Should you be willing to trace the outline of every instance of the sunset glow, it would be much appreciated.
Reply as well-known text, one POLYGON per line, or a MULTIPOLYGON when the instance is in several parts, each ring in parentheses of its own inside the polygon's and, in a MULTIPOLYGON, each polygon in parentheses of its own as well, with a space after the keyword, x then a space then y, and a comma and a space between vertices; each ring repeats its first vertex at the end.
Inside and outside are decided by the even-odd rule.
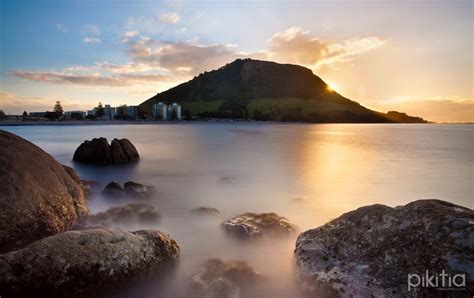
POLYGON ((341 10, 341 3, 329 1, 303 2, 246 2, 239 4, 227 2, 160 1, 114 2, 89 1, 78 4, 66 1, 8 1, 1 2, 0 108, 11 114, 49 109, 56 100, 60 100, 67 110, 88 109, 102 101, 112 105, 127 104, 138 104, 157 93, 193 78, 197 74, 217 68, 238 58, 250 58, 302 65, 309 68, 325 81, 337 81, 344 90, 331 83, 331 89, 367 107, 385 112, 391 110, 416 111, 416 115, 435 121, 474 121, 472 35, 472 1, 466 1, 408 1, 346 2, 341 10), (402 14, 404 23, 396 22, 402 14), (419 15, 420 10, 431 13, 419 15), (110 12, 104 17, 100 11, 110 12))

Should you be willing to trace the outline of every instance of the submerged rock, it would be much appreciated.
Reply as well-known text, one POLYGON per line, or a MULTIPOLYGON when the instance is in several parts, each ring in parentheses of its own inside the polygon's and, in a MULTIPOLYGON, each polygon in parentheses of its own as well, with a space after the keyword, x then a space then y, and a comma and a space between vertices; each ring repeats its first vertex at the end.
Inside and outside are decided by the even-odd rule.
POLYGON ((151 206, 143 204, 130 204, 130 205, 119 207, 114 207, 99 213, 87 216, 81 219, 81 224, 88 226, 101 226, 108 227, 132 224, 150 224, 159 223, 161 219, 161 216, 155 208, 151 206))
POLYGON ((221 215, 218 209, 214 208, 206 207, 201 207, 190 210, 191 214, 196 215, 203 216, 207 216, 220 217, 221 215))
MULTIPOLYGON (((373 296, 378 297, 430 296, 435 297, 453 293, 461 295, 474 292, 474 211, 463 207, 439 200, 419 200, 406 205, 393 208, 382 205, 366 206, 345 214, 321 227, 301 233, 296 241, 295 260, 297 272, 305 290, 324 296, 365 297, 373 296), (448 275, 465 274, 466 285, 464 290, 440 290, 435 287, 423 287, 419 285, 408 290, 408 274, 425 275, 428 269, 429 274, 438 276, 444 271, 448 275)), ((410 284, 416 284, 418 278, 414 277, 410 284)))
POLYGON ((259 238, 263 236, 282 236, 289 235, 296 232, 296 226, 292 224, 284 217, 272 212, 273 213, 245 213, 228 220, 224 221, 221 225, 226 231, 233 235, 244 238, 250 239, 259 238))
POLYGON ((234 182, 237 180, 235 177, 225 176, 224 176, 219 178, 219 182, 224 183, 225 183, 229 184, 234 182))
POLYGON ((113 181, 106 185, 106 186, 102 192, 102 194, 106 197, 115 198, 124 196, 123 195, 124 190, 122 187, 118 182, 113 181))
POLYGON ((37 146, 24 139, 6 131, 0 130, 0 253, 20 248, 41 238, 56 234, 66 230, 75 224, 78 217, 88 214, 88 209, 85 197, 76 173, 72 168, 65 168, 52 157, 37 146))
POLYGON ((124 184, 124 188, 117 182, 112 181, 105 187, 102 193, 105 197, 116 198, 126 197, 134 199, 145 199, 150 197, 154 191, 154 187, 152 186, 145 185, 131 181, 129 181, 124 184))
POLYGON ((113 139, 110 146, 106 138, 100 137, 102 138, 95 138, 90 141, 86 140, 77 148, 74 154, 73 160, 80 162, 102 165, 113 164, 122 164, 137 161, 139 160, 139 155, 133 144, 127 139, 113 139))
POLYGON ((144 199, 150 196, 154 190, 154 187, 145 185, 131 181, 129 181, 124 184, 124 190, 127 196, 138 199, 144 199))
POLYGON ((118 230, 94 229, 95 230, 69 231, 42 239, 20 250, 0 255, 0 289, 3 297, 15 296, 56 297, 67 297, 87 293, 131 281, 152 271, 158 270, 158 266, 177 259, 180 251, 179 247, 170 236, 154 230, 144 230, 133 232, 126 232, 118 230))
POLYGON ((191 283, 189 287, 189 297, 228 298, 238 297, 245 298, 256 297, 254 287, 262 278, 254 269, 245 262, 239 261, 224 261, 220 259, 209 259, 200 268, 198 272, 193 275, 191 283))

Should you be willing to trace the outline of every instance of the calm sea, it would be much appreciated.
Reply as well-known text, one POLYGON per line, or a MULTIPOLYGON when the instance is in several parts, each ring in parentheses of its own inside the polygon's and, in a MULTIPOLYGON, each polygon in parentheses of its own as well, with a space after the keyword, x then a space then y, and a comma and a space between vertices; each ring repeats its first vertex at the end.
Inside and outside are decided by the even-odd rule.
MULTIPOLYGON (((0 127, 23 137, 38 145, 62 163, 74 167, 82 179, 98 181, 103 186, 111 181, 125 182, 130 180, 155 186, 158 190, 151 202, 162 214, 163 222, 155 226, 126 227, 130 229, 155 228, 170 233, 182 248, 181 261, 177 271, 167 282, 148 282, 109 295, 116 296, 139 295, 145 297, 154 297, 159 293, 171 296, 183 295, 187 278, 203 260, 214 257, 246 261, 268 279, 260 290, 263 296, 282 297, 296 296, 292 268, 292 256, 296 236, 285 240, 263 241, 256 243, 242 243, 226 237, 219 228, 220 221, 243 212, 276 212, 286 217, 303 230, 321 225, 345 212, 370 204, 401 205, 417 199, 439 199, 474 208, 474 125, 326 124, 220 124, 33 126, 0 127), (97 167, 78 164, 71 161, 76 147, 84 140, 101 136, 108 138, 128 138, 134 143, 141 156, 140 163, 123 166, 97 167), (195 218, 189 215, 189 210, 201 206, 218 208, 222 214, 222 219, 195 218)), ((99 194, 90 201, 91 212, 96 212, 125 203, 105 201, 99 194)))

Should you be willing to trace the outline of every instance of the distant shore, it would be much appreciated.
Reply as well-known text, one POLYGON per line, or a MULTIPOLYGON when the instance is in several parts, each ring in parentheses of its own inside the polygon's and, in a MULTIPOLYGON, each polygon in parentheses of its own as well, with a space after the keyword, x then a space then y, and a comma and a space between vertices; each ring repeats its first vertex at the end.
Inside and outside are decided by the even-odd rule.
POLYGON ((131 121, 123 120, 75 120, 53 121, 46 120, 34 121, 0 121, 0 126, 52 126, 63 125, 67 126, 69 125, 73 126, 86 125, 140 125, 187 124, 201 124, 224 123, 248 123, 271 124, 440 124, 465 125, 474 124, 474 123, 319 123, 297 122, 262 121, 248 120, 237 120, 217 119, 215 120, 173 121, 153 120, 135 120, 131 121))
POLYGON ((164 124, 179 124, 202 123, 236 123, 234 122, 242 123, 240 122, 251 123, 256 121, 232 120, 234 121, 228 120, 204 121, 174 121, 152 120, 135 120, 131 121, 123 120, 76 120, 54 121, 44 121, 0 121, 0 126, 43 126, 66 125, 142 125, 147 124, 151 125, 164 124))

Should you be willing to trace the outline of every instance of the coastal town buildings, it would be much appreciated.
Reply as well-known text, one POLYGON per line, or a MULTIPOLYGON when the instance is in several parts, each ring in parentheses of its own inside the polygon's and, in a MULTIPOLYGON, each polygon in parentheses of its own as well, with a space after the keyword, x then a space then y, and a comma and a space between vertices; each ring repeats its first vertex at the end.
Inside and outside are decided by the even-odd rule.
POLYGON ((175 103, 168 105, 162 102, 158 102, 153 105, 153 115, 156 119, 165 120, 181 120, 182 118, 181 106, 179 104, 175 103))
MULTIPOLYGON (((86 112, 78 110, 73 110, 75 111, 66 111, 63 113, 63 117, 66 118, 70 118, 74 115, 72 114, 80 115, 83 119, 86 115, 86 112)), ((31 113, 30 114, 31 116, 31 113)))

